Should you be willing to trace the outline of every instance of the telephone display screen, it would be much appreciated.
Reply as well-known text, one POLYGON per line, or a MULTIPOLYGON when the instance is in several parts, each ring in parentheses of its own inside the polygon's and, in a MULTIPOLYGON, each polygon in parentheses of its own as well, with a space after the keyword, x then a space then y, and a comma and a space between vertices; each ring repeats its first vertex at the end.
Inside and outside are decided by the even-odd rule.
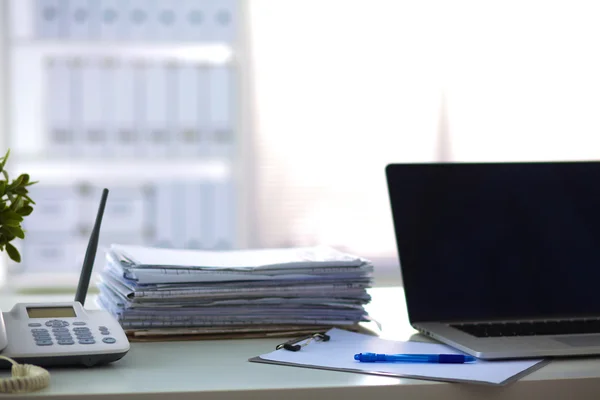
POLYGON ((59 318, 76 317, 76 313, 73 307, 68 306, 66 307, 26 307, 29 318, 59 318))

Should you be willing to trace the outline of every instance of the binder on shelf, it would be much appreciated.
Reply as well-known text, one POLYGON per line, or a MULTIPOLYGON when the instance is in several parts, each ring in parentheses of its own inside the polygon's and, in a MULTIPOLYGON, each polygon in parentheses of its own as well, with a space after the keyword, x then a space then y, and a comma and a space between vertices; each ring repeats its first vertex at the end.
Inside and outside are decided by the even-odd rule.
POLYGON ((146 75, 147 66, 147 62, 142 60, 138 60, 133 63, 134 78, 133 76, 134 101, 133 108, 136 129, 134 132, 133 140, 128 143, 127 154, 132 154, 135 156, 142 156, 147 155, 146 137, 144 135, 144 128, 146 121, 146 104, 148 89, 148 83, 146 75))
POLYGON ((217 43, 221 43, 229 45, 235 42, 237 32, 236 27, 238 23, 238 0, 206 0, 208 17, 207 20, 207 35, 210 41, 217 43))
POLYGON ((114 99, 107 95, 107 83, 108 76, 106 67, 101 60, 93 59, 88 59, 82 65, 82 96, 83 100, 82 104, 81 125, 76 131, 75 136, 81 138, 81 143, 82 149, 81 154, 85 156, 98 157, 105 156, 107 152, 106 146, 107 142, 106 119, 106 105, 114 99))
POLYGON ((107 223, 111 228, 107 232, 129 233, 139 235, 143 232, 145 224, 145 219, 147 204, 142 192, 141 188, 137 187, 124 188, 115 189, 112 194, 111 204, 107 204, 106 211, 104 217, 107 223))
POLYGON ((116 134, 117 142, 112 144, 110 154, 117 156, 134 156, 139 146, 139 137, 140 135, 138 122, 137 108, 143 100, 143 94, 139 88, 139 68, 128 62, 115 64, 113 74, 115 82, 111 85, 112 95, 114 102, 115 117, 117 125, 117 130, 116 134))
POLYGON ((152 210, 153 224, 153 229, 155 236, 152 245, 159 247, 175 247, 175 220, 175 211, 176 207, 182 208, 177 201, 180 195, 174 192, 173 183, 161 181, 156 183, 154 192, 155 192, 152 210))
MULTIPOLYGON (((139 244, 151 245, 154 241, 156 237, 156 214, 157 210, 155 209, 156 203, 156 193, 157 189, 154 184, 146 182, 142 184, 141 191, 144 204, 143 224, 139 244)), ((118 242, 124 242, 127 240, 120 239, 118 242)), ((112 242, 117 242, 116 239, 112 242)))
POLYGON ((99 13, 99 39, 107 41, 115 41, 124 39, 126 37, 127 21, 126 9, 124 6, 123 0, 100 0, 99 13))
POLYGON ((202 182, 189 182, 184 186, 183 197, 183 206, 186 211, 186 217, 184 225, 184 238, 185 236, 184 248, 193 249, 204 249, 204 243, 202 235, 202 228, 204 223, 203 219, 202 200, 202 182))
POLYGON ((210 130, 209 139, 210 153, 217 156, 230 156, 233 150, 234 130, 234 116, 233 103, 234 97, 233 88, 233 68, 225 65, 217 65, 209 68, 209 87, 210 130))
MULTIPOLYGON (((141 236, 146 223, 148 203, 142 189, 139 185, 121 185, 111 189, 111 201, 106 204, 103 220, 107 228, 103 230, 108 235, 120 234, 121 235, 141 236)), ((92 187, 82 194, 80 202, 80 219, 83 221, 85 216, 89 216, 89 212, 94 210, 94 206, 97 206, 97 194, 103 190, 99 187, 92 187)), ((93 227, 93 223, 88 223, 85 228, 87 232, 87 238, 93 227)))
POLYGON ((67 5, 67 16, 66 20, 67 24, 67 34, 69 39, 76 40, 85 40, 90 38, 90 14, 91 10, 90 6, 93 1, 91 2, 87 0, 68 0, 67 5))
POLYGON ((235 217, 236 211, 234 199, 235 199, 233 187, 233 182, 229 179, 215 182, 215 210, 214 208, 215 222, 214 227, 215 245, 216 249, 223 250, 229 250, 234 248, 235 228, 235 217))
POLYGON ((71 146, 68 151, 70 156, 81 157, 84 151, 84 146, 86 141, 84 135, 84 119, 83 111, 84 105, 84 75, 83 70, 84 61, 80 58, 75 58, 69 61, 71 84, 71 104, 70 109, 71 131, 73 136, 71 146))
POLYGON ((190 64, 180 64, 175 69, 175 97, 176 111, 174 120, 174 127, 175 131, 173 145, 175 153, 182 156, 194 156, 201 155, 204 144, 202 140, 202 133, 207 132, 208 124, 208 72, 206 67, 200 65, 190 64))
POLYGON ((101 22, 101 4, 103 0, 88 0, 88 14, 89 12, 88 21, 88 37, 93 40, 100 40, 101 22))
POLYGON ((151 18, 152 18, 151 12, 154 11, 153 2, 149 2, 148 0, 130 0, 125 8, 127 31, 127 39, 134 41, 146 41, 150 37, 152 24, 151 18))
POLYGON ((77 227, 79 219, 77 212, 78 206, 78 194, 73 185, 51 185, 39 183, 30 188, 30 195, 36 201, 35 212, 26 218, 23 223, 24 228, 29 232, 43 232, 51 236, 53 235, 47 233, 69 232, 73 232, 77 227))
POLYGON ((117 72, 120 66, 113 58, 102 59, 104 82, 102 90, 103 96, 102 102, 104 113, 104 121, 103 125, 105 134, 105 143, 103 156, 109 159, 114 157, 119 154, 117 150, 120 140, 119 134, 121 126, 119 120, 120 107, 123 100, 117 97, 121 95, 122 88, 117 86, 117 72))
POLYGON ((209 41, 208 32, 208 15, 207 2, 205 1, 187 0, 182 0, 174 3, 175 11, 175 17, 178 22, 177 25, 177 38, 182 41, 190 42, 203 43, 209 41))
POLYGON ((64 29, 66 25, 66 0, 36 0, 33 4, 35 16, 34 19, 34 28, 35 36, 42 39, 55 39, 63 37, 65 33, 64 29))
POLYGON ((65 233, 55 233, 51 235, 34 232, 30 232, 28 236, 28 240, 22 243, 23 254, 22 263, 24 268, 22 272, 33 273, 45 273, 49 272, 56 273, 66 273, 75 271, 79 268, 76 263, 75 249, 73 247, 74 239, 71 234, 65 233))
MULTIPOLYGON (((171 227, 171 239, 172 247, 177 248, 183 248, 185 241, 185 227, 187 215, 187 210, 181 206, 181 196, 189 182, 189 181, 178 180, 171 183, 171 194, 170 205, 172 212, 173 220, 170 221, 171 227)), ((163 224, 167 224, 166 220, 163 224)))
POLYGON ((59 156, 65 156, 69 155, 74 145, 74 132, 72 122, 72 110, 74 99, 74 93, 75 89, 71 63, 69 60, 60 58, 51 58, 46 64, 46 88, 47 88, 45 101, 46 115, 46 126, 48 149, 50 153, 59 156))
POLYGON ((216 182, 211 180, 201 183, 201 202, 200 206, 202 223, 201 228, 201 235, 203 239, 204 249, 216 249, 218 245, 217 238, 217 208, 221 206, 217 202, 217 197, 216 182))
POLYGON ((173 41, 178 39, 177 35, 179 30, 177 26, 183 22, 177 18, 176 7, 181 7, 180 0, 175 2, 167 0, 157 0, 155 4, 155 17, 151 29, 152 39, 160 42, 173 41))
POLYGON ((167 155, 170 146, 172 125, 171 122, 171 109, 174 105, 171 96, 170 78, 171 68, 164 63, 153 62, 147 65, 144 69, 144 78, 145 93, 142 98, 144 102, 143 111, 142 132, 144 156, 154 157, 167 155))

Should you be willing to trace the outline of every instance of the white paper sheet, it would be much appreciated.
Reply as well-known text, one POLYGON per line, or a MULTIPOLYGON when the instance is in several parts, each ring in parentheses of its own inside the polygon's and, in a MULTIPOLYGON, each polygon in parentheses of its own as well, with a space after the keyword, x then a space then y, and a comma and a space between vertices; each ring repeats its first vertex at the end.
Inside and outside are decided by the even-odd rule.
POLYGON ((504 384, 542 362, 544 360, 490 361, 478 360, 474 363, 462 364, 397 363, 364 363, 354 360, 354 354, 367 352, 391 354, 464 354, 448 346, 441 344, 384 340, 375 336, 361 334, 334 328, 328 332, 331 338, 328 342, 313 341, 297 352, 280 349, 249 360, 255 362, 264 362, 352 372, 392 376, 417 378, 446 381, 472 382, 492 384, 504 384))
POLYGON ((269 269, 269 267, 292 266, 308 267, 313 266, 328 266, 334 268, 348 266, 360 266, 368 262, 367 261, 325 246, 319 246, 303 248, 264 249, 218 251, 171 249, 162 248, 113 244, 111 250, 126 256, 138 267, 147 266, 162 266, 218 268, 257 269, 269 269))

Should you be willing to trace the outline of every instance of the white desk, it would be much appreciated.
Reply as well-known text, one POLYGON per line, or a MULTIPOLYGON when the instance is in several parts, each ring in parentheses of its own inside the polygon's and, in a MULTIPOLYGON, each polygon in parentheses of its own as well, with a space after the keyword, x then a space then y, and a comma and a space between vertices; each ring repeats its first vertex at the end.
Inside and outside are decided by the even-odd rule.
MULTIPOLYGON (((143 400, 166 399, 170 400, 197 399, 208 400, 219 399, 283 399, 287 400, 306 399, 348 400, 419 399, 555 399, 600 399, 600 359, 555 361, 507 387, 492 387, 479 385, 453 384, 407 379, 391 378, 350 373, 253 363, 247 362, 248 358, 272 351, 280 339, 255 339, 250 340, 147 343, 133 343, 130 352, 120 361, 107 366, 90 368, 51 369, 51 384, 49 388, 29 395, 49 399, 104 399, 143 400)), ((370 313, 383 324, 384 338, 406 339, 415 333, 407 323, 402 291, 399 287, 373 290, 374 301, 369 305, 370 313)), ((39 301, 44 299, 23 297, 18 299, 0 298, 0 307, 8 310, 15 301, 39 301)), ((0 399, 21 398, 25 396, 0 395, 0 399)), ((55 301, 72 300, 64 297, 55 297, 55 301)), ((87 307, 92 308, 92 299, 88 299, 87 307)))

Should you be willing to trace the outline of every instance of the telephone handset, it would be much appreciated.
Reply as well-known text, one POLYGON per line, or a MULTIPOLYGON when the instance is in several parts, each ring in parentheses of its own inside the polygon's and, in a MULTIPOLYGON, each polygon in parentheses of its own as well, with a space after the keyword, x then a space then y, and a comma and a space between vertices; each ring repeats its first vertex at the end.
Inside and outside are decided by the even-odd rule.
POLYGON ((18 303, 8 312, 0 312, 0 368, 12 367, 13 378, 0 379, 0 391, 24 391, 40 389, 36 385, 47 385, 46 370, 39 367, 56 366, 69 366, 80 365, 91 366, 109 363, 121 359, 129 350, 130 346, 127 336, 118 322, 110 313, 104 310, 87 310, 83 307, 87 293, 98 243, 100 227, 109 190, 104 189, 94 227, 88 245, 74 301, 58 303, 18 303), (27 380, 27 376, 14 376, 28 372, 31 379, 27 380))

